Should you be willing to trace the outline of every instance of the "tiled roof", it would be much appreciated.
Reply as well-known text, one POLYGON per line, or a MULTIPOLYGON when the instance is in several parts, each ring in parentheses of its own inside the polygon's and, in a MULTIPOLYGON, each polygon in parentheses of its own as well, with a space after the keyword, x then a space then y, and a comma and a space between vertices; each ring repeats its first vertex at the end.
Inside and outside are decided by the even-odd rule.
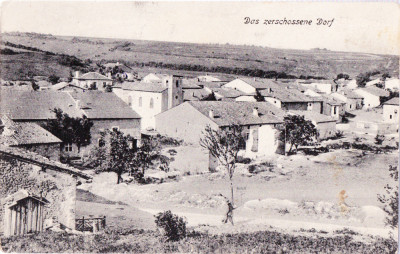
POLYGON ((201 89, 201 87, 197 84, 201 82, 198 82, 194 79, 183 79, 182 82, 182 89, 201 89))
POLYGON ((372 86, 364 88, 362 88, 360 89, 367 92, 373 95, 381 97, 385 97, 390 95, 390 93, 389 92, 379 88, 372 86))
POLYGON ((3 133, 1 133, 0 138, 0 142, 8 145, 13 146, 32 144, 42 144, 57 143, 61 143, 62 141, 46 130, 38 125, 34 123, 24 122, 15 122, 10 119, 6 116, 3 116, 0 120, 4 127, 3 133))
POLYGON ((125 90, 138 91, 150 92, 157 93, 163 92, 163 91, 168 89, 168 88, 163 86, 162 83, 156 82, 123 82, 121 86, 121 88, 125 90))
POLYGON ((82 80, 110 80, 108 81, 113 80, 99 73, 95 72, 89 72, 87 73, 86 73, 78 77, 77 79, 82 80))
POLYGON ((69 83, 65 82, 61 82, 59 83, 58 83, 52 86, 51 89, 54 90, 59 90, 69 85, 69 83))
POLYGON ((338 93, 343 93, 344 96, 351 99, 362 99, 363 97, 355 93, 351 90, 347 89, 344 89, 338 93))
POLYGON ((272 97, 278 99, 283 102, 306 102, 315 101, 315 98, 312 98, 305 95, 299 91, 295 89, 273 89, 271 93, 267 90, 262 90, 261 89, 260 94, 265 97, 272 97))
POLYGON ((72 117, 81 117, 85 114, 89 119, 124 119, 139 118, 141 117, 113 93, 89 90, 69 93, 67 92, 49 90, 32 92, 22 91, 15 91, 8 89, 5 90, 1 89, 0 92, 1 97, 0 110, 0 115, 7 115, 13 120, 40 120, 55 119, 55 114, 51 111, 55 108, 59 108, 72 117), (76 101, 79 100, 79 106, 76 101))
POLYGON ((204 89, 186 89, 183 93, 183 97, 184 101, 198 101, 210 95, 210 92, 209 92, 204 89))
POLYGON ((83 112, 75 107, 75 102, 72 97, 69 96, 68 93, 48 90, 42 91, 23 91, 7 89, 0 89, 0 115, 8 115, 13 120, 40 120, 55 119, 55 114, 51 111, 56 108, 61 108, 66 113, 72 117, 82 117, 83 112))
POLYGON ((210 119, 220 126, 227 126, 232 124, 247 125, 268 124, 283 123, 283 118, 284 112, 272 105, 267 102, 253 102, 221 101, 192 101, 188 103, 208 118, 210 110, 213 110, 214 118, 210 119), (258 108, 259 116, 252 115, 254 108, 258 108))
POLYGON ((91 179, 92 177, 81 171, 75 168, 57 161, 54 161, 47 158, 36 153, 28 151, 24 149, 14 147, 10 147, 2 145, 0 145, 0 152, 1 156, 5 156, 9 157, 25 162, 36 165, 43 166, 47 169, 49 169, 57 171, 75 175, 81 177, 85 179, 91 179))
POLYGON ((198 85, 201 86, 211 88, 209 89, 216 88, 220 88, 226 83, 222 82, 198 82, 198 85))
POLYGON ((294 114, 304 116, 306 120, 309 120, 314 121, 318 123, 327 122, 336 122, 336 119, 333 118, 329 116, 317 113, 318 112, 310 111, 293 110, 289 110, 288 113, 290 114, 294 114))
POLYGON ((323 101, 328 104, 331 105, 338 106, 346 104, 346 103, 335 98, 331 96, 327 95, 322 95, 323 101))
POLYGON ((277 82, 273 80, 269 79, 264 79, 246 78, 241 78, 239 79, 250 85, 256 89, 276 88, 280 88, 280 84, 277 82))
POLYGON ((236 98, 242 95, 246 95, 246 93, 240 91, 227 87, 223 87, 219 88, 211 88, 212 91, 216 94, 220 95, 225 98, 236 98))
POLYGON ((141 117, 117 96, 114 93, 92 90, 81 92, 73 92, 69 93, 75 100, 79 100, 80 108, 89 119, 136 119, 141 117))
POLYGON ((395 97, 385 102, 384 101, 384 105, 394 105, 399 106, 399 97, 395 97))

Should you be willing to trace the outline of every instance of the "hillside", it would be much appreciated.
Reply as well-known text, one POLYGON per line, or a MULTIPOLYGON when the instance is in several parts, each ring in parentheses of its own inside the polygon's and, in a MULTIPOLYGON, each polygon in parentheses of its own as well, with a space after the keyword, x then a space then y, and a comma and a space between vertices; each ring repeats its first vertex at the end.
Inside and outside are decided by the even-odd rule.
POLYGON ((221 68, 237 68, 256 69, 267 71, 284 72, 293 76, 308 75, 333 78, 339 73, 348 73, 352 78, 362 72, 375 71, 388 72, 393 75, 398 75, 399 69, 399 56, 346 52, 335 52, 323 49, 303 50, 278 49, 253 46, 246 46, 165 42, 94 38, 56 36, 30 33, 4 33, 2 37, 2 45, 7 42, 36 48, 44 52, 22 52, 16 55, 2 55, 2 76, 6 78, 16 75, 27 66, 24 61, 28 62, 28 69, 32 69, 38 75, 48 71, 52 74, 60 76, 68 76, 72 66, 61 65, 54 62, 54 56, 46 56, 44 51, 74 56, 82 60, 89 59, 94 62, 118 61, 138 67, 145 65, 158 68, 168 67, 172 66, 176 69, 183 69, 180 65, 193 66, 197 65, 196 70, 207 71, 212 68, 217 71, 221 68), (49 66, 49 69, 36 67, 35 65, 49 66))

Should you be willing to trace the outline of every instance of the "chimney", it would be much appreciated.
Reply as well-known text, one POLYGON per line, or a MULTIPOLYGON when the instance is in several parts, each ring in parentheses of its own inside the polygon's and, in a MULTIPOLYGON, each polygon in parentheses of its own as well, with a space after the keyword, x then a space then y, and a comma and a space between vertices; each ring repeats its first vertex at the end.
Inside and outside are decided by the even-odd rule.
POLYGON ((81 106, 80 103, 81 105, 80 101, 81 100, 76 100, 75 102, 77 110, 78 108, 79 110, 81 106))
POLYGON ((112 78, 111 73, 112 72, 109 72, 108 71, 107 76, 110 80, 112 78))
POLYGON ((258 109, 259 108, 255 107, 253 109, 253 115, 259 117, 259 114, 258 109))
POLYGON ((75 78, 79 78, 81 74, 80 71, 75 71, 75 78))
POLYGON ((118 66, 121 64, 118 62, 115 64, 118 66))
POLYGON ((214 117, 214 112, 211 108, 211 110, 209 110, 209 117, 213 119, 214 117))

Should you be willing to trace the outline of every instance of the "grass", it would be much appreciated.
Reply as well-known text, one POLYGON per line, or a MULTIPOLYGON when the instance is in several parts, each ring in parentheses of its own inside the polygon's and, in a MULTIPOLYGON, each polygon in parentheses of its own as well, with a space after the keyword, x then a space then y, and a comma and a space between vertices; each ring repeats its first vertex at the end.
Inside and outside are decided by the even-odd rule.
POLYGON ((17 237, 1 238, 1 246, 4 252, 51 252, 55 253, 62 252, 82 252, 105 253, 115 252, 122 253, 187 253, 191 252, 202 253, 321 253, 396 253, 398 243, 394 240, 376 237, 367 242, 364 242, 354 239, 352 235, 322 236, 315 233, 311 235, 291 235, 274 231, 265 231, 249 233, 215 235, 193 232, 188 234, 186 238, 176 242, 167 242, 163 236, 159 235, 156 231, 134 230, 123 231, 110 231, 106 233, 95 235, 77 235, 47 232, 39 234, 17 237))
MULTIPOLYGON (((147 63, 152 62, 168 64, 186 64, 213 67, 221 67, 259 69, 267 71, 285 72, 296 76, 305 75, 322 76, 332 78, 343 71, 353 77, 362 72, 378 70, 382 72, 388 72, 393 75, 398 75, 399 62, 397 56, 369 54, 362 53, 303 50, 276 49, 264 47, 227 45, 165 42, 109 39, 56 36, 43 36, 20 33, 4 33, 1 40, 24 45, 56 53, 61 53, 75 56, 83 60, 90 59, 96 62, 118 61, 128 63, 147 63)), ((44 59, 37 64, 45 63, 44 59)), ((7 61, 4 66, 10 66, 7 61)))

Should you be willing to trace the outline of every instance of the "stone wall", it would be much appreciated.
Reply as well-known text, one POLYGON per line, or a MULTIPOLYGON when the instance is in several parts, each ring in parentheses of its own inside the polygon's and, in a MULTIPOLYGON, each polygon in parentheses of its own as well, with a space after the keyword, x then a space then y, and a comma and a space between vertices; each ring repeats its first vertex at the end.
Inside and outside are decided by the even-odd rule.
POLYGON ((45 221, 50 219, 60 223, 71 229, 75 229, 75 214, 76 192, 76 179, 69 174, 63 173, 48 169, 44 171, 40 167, 22 162, 0 155, 0 233, 3 234, 5 208, 4 203, 5 198, 21 189, 24 189, 40 196, 41 195, 50 202, 45 208, 44 213, 44 217, 45 221))
POLYGON ((57 144, 46 144, 28 145, 24 145, 18 146, 29 151, 34 152, 40 155, 50 159, 52 160, 59 161, 60 159, 60 143, 55 143, 57 144))

